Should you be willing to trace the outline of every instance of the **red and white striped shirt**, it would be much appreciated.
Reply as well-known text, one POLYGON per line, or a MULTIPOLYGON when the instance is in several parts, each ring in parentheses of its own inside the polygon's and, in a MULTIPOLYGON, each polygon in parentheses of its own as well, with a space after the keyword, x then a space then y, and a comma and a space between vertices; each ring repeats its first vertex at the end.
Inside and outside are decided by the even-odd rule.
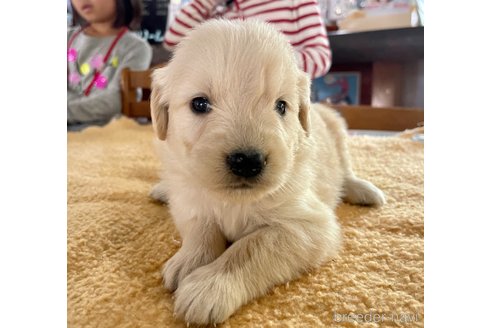
POLYGON ((171 51, 192 28, 209 18, 220 17, 231 19, 258 19, 272 24, 287 36, 292 45, 295 49, 298 62, 301 68, 313 78, 325 75, 328 71, 332 62, 332 57, 326 30, 321 17, 317 0, 234 0, 232 4, 227 7, 223 13, 217 13, 216 8, 220 1, 216 0, 193 0, 180 9, 165 35, 164 42, 165 47, 171 51))

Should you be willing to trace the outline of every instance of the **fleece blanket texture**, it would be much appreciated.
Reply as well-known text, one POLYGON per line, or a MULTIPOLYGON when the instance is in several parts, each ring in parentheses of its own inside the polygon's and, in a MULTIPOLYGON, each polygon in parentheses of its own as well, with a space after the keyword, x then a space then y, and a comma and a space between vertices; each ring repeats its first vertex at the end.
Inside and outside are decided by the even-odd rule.
MULTIPOLYGON (((153 147, 153 134, 151 125, 140 125, 129 119, 121 118, 104 127, 93 127, 80 132, 68 132, 67 313, 68 327, 186 327, 186 323, 174 318, 172 294, 164 289, 160 272, 163 265, 180 247, 180 238, 166 207, 152 200, 148 195, 150 188, 159 180, 157 175, 159 163, 153 147)), ((354 170, 358 176, 371 181, 386 193, 387 203, 383 208, 360 207, 341 203, 337 212, 343 230, 344 246, 339 256, 288 284, 274 287, 268 294, 243 306, 220 327, 424 327, 424 299, 423 144, 406 137, 379 137, 353 136, 348 139, 354 170)))

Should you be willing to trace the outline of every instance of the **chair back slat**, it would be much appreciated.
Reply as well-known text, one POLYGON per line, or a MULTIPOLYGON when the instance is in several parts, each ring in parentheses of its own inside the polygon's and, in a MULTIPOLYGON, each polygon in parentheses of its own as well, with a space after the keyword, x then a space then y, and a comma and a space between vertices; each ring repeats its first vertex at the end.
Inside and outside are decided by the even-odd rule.
POLYGON ((121 87, 122 111, 125 116, 132 118, 143 117, 150 118, 150 104, 151 76, 152 72, 157 66, 148 70, 140 71, 132 71, 127 68, 123 69, 121 75, 121 87), (137 100, 137 89, 142 90, 141 95, 143 99, 137 100))
POLYGON ((151 74, 152 70, 148 70, 144 71, 136 71, 130 72, 130 86, 133 88, 139 88, 150 89, 151 87, 151 74))

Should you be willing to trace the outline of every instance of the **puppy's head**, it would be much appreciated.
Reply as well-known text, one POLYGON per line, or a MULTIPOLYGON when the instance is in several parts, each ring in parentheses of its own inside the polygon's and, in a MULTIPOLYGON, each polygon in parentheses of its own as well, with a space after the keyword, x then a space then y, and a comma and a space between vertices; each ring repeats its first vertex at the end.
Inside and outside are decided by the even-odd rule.
POLYGON ((168 143, 172 162, 190 184, 195 184, 223 198, 247 201, 258 199, 282 187, 288 179, 296 159, 296 152, 302 139, 310 135, 309 110, 310 81, 306 74, 298 68, 294 51, 285 36, 267 24, 254 21, 236 21, 212 20, 201 25, 190 33, 179 45, 169 65, 154 72, 151 100, 152 121, 157 136, 168 143))

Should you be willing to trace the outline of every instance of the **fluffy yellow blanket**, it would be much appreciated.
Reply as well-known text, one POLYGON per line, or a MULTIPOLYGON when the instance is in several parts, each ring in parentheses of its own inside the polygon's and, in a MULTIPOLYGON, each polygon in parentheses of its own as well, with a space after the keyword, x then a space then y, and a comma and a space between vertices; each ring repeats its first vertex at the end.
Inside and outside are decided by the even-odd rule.
MULTIPOLYGON (((162 287, 160 271, 163 263, 177 251, 180 245, 180 239, 167 209, 149 198, 148 193, 152 185, 157 182, 158 161, 153 149, 151 126, 141 126, 128 119, 122 118, 102 128, 89 128, 82 132, 68 133, 68 326, 76 327, 186 327, 186 324, 173 318, 173 296, 162 287)), ((350 137, 349 143, 355 172, 362 178, 370 180, 386 193, 388 204, 379 209, 341 204, 337 211, 344 233, 344 248, 338 257, 319 268, 286 285, 278 286, 266 295, 242 307, 220 327, 252 326, 257 327, 423 327, 424 284, 423 279, 424 254, 423 191, 423 144, 400 137, 376 138, 378 137, 350 137)))

